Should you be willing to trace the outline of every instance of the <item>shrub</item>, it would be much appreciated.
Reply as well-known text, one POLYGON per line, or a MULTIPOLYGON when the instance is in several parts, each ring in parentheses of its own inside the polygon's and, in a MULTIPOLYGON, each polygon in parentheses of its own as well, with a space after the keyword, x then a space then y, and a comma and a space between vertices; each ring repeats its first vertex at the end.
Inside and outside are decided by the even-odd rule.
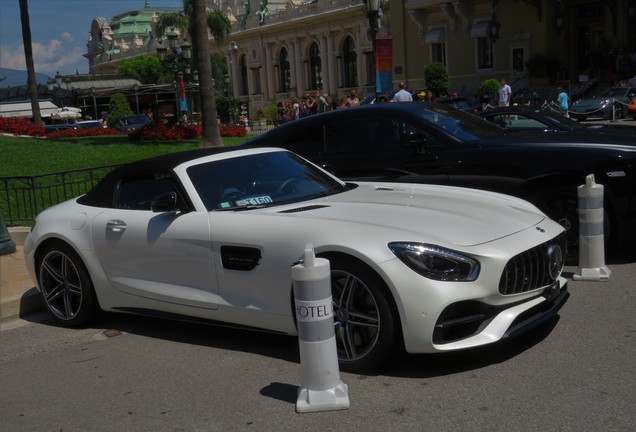
MULTIPOLYGON (((172 125, 157 123, 153 123, 138 129, 128 134, 129 139, 137 141, 174 141, 194 139, 200 136, 203 128, 199 125, 182 125, 176 124, 172 125)), ((220 124, 219 127, 221 137, 243 137, 247 134, 245 127, 237 125, 220 124)))
POLYGON ((219 129, 221 137, 244 137, 247 132, 245 127, 240 125, 228 124, 220 124, 219 129))
POLYGON ((0 117, 0 133, 4 133, 11 134, 15 136, 25 135, 32 136, 44 136, 45 134, 43 127, 34 123, 31 119, 14 117, 10 118, 6 118, 0 117))
POLYGON ((426 87, 434 92, 438 96, 448 93, 445 90, 450 87, 450 75, 443 63, 437 62, 432 62, 425 67, 424 76, 426 87))
POLYGON ((129 105, 127 101, 125 96, 121 93, 116 93, 111 96, 109 108, 109 112, 107 120, 107 124, 114 128, 118 125, 122 117, 134 114, 129 105))
POLYGON ((193 139, 201 135, 201 127, 196 125, 185 125, 173 124, 151 123, 128 134, 129 139, 136 141, 168 141, 193 139))
POLYGON ((496 93, 498 92, 500 85, 499 81, 495 79, 489 79, 482 81, 482 82, 479 89, 481 93, 482 94, 491 97, 496 93))
POLYGON ((276 104, 273 104, 266 106, 263 111, 266 120, 269 121, 274 121, 276 116, 278 112, 278 108, 276 104))
POLYGON ((66 129, 59 131, 53 132, 47 136, 49 139, 64 138, 68 138, 89 137, 94 136, 115 135, 122 134, 115 129, 100 127, 96 128, 72 129, 66 129))

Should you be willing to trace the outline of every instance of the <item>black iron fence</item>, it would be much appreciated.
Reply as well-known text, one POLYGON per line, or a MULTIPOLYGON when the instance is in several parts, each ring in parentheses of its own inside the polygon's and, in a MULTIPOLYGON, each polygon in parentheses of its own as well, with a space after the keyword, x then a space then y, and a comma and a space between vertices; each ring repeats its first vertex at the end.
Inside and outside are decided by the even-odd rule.
POLYGON ((0 204, 2 208, 7 226, 32 226, 36 215, 47 208, 70 199, 84 194, 93 187, 108 173, 120 165, 109 165, 85 169, 68 171, 32 176, 0 177, 0 204))

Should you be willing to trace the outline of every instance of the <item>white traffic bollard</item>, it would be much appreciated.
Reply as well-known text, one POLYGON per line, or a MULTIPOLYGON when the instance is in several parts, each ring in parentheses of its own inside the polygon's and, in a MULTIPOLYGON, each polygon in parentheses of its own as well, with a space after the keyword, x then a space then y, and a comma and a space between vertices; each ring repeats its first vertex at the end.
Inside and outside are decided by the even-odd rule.
POLYGON ((298 391, 296 412, 312 412, 349 409, 348 386, 342 382, 340 378, 335 337, 329 260, 315 257, 312 244, 306 244, 304 262, 296 263, 292 268, 292 274, 299 339, 301 370, 301 385, 298 391))
POLYGON ((605 266, 604 257, 603 201, 604 186, 595 183, 594 174, 586 176, 586 184, 578 187, 579 236, 579 266, 573 276, 573 280, 602 281, 607 281, 612 272, 605 266))

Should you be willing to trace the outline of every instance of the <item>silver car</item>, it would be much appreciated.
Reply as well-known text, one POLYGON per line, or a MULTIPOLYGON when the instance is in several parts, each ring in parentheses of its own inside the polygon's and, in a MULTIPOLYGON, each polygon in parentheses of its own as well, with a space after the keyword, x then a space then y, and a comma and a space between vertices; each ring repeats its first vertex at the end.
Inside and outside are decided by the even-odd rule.
POLYGON ((627 111, 626 106, 630 104, 632 98, 636 98, 636 88, 632 87, 610 87, 600 95, 587 99, 582 99, 574 103, 570 109, 570 116, 581 121, 585 120, 589 117, 604 117, 610 119, 618 119, 624 117, 627 111))

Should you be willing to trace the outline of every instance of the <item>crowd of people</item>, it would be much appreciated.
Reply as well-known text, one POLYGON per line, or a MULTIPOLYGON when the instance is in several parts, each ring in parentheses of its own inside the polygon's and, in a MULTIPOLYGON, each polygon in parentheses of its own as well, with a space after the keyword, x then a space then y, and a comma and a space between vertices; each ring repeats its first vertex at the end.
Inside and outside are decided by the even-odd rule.
POLYGON ((356 90, 351 90, 348 95, 337 100, 332 100, 327 93, 323 93, 320 89, 313 94, 308 93, 300 99, 295 97, 289 102, 278 102, 277 107, 277 113, 275 119, 275 125, 282 124, 327 111, 360 106, 360 99, 358 98, 356 90))

